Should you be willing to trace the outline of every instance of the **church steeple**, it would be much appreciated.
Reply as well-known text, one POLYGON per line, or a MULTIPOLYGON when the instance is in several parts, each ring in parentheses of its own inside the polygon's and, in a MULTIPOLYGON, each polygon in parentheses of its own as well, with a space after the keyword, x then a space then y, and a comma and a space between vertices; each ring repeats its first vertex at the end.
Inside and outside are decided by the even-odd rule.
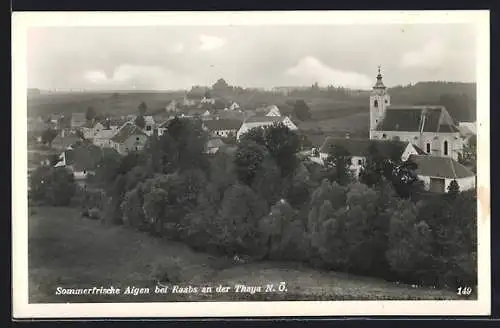
POLYGON ((382 80, 381 68, 378 65, 378 71, 377 80, 370 95, 370 138, 372 138, 374 132, 377 128, 384 118, 387 106, 390 106, 390 96, 387 91, 387 89, 382 80))
POLYGON ((377 81, 373 88, 376 89, 386 89, 385 85, 383 84, 381 71, 381 67, 379 64, 378 69, 378 74, 376 78, 377 78, 377 81))

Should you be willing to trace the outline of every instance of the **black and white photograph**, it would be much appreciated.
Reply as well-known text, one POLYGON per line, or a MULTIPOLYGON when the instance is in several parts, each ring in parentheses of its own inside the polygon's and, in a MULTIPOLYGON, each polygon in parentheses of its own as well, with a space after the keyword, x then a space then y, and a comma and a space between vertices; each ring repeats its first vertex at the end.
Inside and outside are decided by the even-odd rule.
POLYGON ((116 317, 180 317, 417 314, 490 314, 489 21, 489 11, 397 12, 149 12, 13 13, 13 283, 14 315, 26 318, 116 317))

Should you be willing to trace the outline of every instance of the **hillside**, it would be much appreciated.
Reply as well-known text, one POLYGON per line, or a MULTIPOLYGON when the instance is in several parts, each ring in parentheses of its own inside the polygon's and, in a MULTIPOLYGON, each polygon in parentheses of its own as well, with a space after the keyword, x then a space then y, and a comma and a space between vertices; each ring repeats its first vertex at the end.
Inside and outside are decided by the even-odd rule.
MULTIPOLYGON (((75 112, 85 112, 88 107, 94 107, 98 113, 107 113, 111 115, 126 115, 136 113, 138 105, 143 101, 147 104, 148 112, 153 113, 164 108, 172 100, 183 96, 183 92, 127 92, 113 93, 95 93, 41 94, 29 94, 28 99, 28 116, 48 115, 54 113, 69 114, 75 112)), ((354 115, 369 113, 369 92, 345 92, 341 93, 335 89, 301 91, 287 95, 269 92, 262 92, 237 89, 237 91, 213 93, 229 102, 235 101, 247 110, 268 104, 276 104, 284 114, 292 113, 294 101, 302 98, 309 106, 313 115, 312 121, 322 121, 341 118, 354 115)), ((472 83, 440 82, 420 82, 413 85, 393 87, 389 89, 392 104, 407 105, 416 105, 425 104, 446 106, 449 112, 456 121, 474 121, 476 117, 476 85, 472 83)), ((346 129, 355 128, 358 122, 353 126, 345 126, 346 129)))
POLYGON ((386 282, 379 279, 360 277, 347 274, 314 270, 298 264, 271 262, 256 262, 237 265, 231 259, 196 252, 185 245, 152 237, 145 233, 133 231, 122 226, 104 226, 102 222, 79 218, 78 210, 67 208, 33 207, 34 212, 29 218, 29 302, 77 302, 100 301, 105 302, 223 300, 343 300, 388 299, 396 300, 411 299, 457 299, 455 293, 441 290, 420 288, 386 282), (181 295, 177 294, 125 296, 55 296, 56 287, 73 288, 111 286, 124 288, 128 285, 154 289, 156 277, 167 272, 177 285, 209 286, 243 284, 254 286, 272 283, 277 286, 282 280, 287 283, 287 293, 237 293, 203 295, 199 294, 181 295))

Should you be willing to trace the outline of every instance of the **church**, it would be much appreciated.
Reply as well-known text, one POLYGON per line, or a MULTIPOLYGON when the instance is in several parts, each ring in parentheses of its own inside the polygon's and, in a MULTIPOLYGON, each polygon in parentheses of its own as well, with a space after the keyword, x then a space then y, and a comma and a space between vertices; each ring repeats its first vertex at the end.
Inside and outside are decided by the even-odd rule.
POLYGON ((390 96, 382 80, 382 76, 379 66, 377 80, 371 92, 370 99, 370 131, 369 135, 370 139, 383 140, 397 140, 409 142, 420 148, 429 155, 447 157, 457 160, 458 154, 462 152, 463 146, 463 140, 459 129, 455 124, 452 118, 444 106, 436 105, 421 105, 417 106, 397 105, 392 105, 390 96))

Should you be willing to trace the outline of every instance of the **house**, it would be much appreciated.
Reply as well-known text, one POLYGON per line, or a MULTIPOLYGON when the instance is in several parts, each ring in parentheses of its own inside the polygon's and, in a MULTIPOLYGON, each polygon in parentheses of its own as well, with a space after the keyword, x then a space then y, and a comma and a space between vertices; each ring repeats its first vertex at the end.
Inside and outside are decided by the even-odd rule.
POLYGON ((153 116, 144 116, 145 124, 144 130, 147 135, 152 135, 156 127, 156 124, 154 120, 153 116))
POLYGON ((208 97, 204 96, 200 101, 201 104, 209 104, 214 105, 216 101, 214 98, 210 97, 208 97))
POLYGON ((268 105, 270 106, 259 107, 255 109, 254 114, 256 116, 282 116, 280 111, 278 107, 275 105, 268 105))
POLYGON ((242 125, 242 121, 231 119, 214 119, 208 120, 203 121, 203 125, 206 130, 210 132, 213 137, 227 137, 231 134, 236 135, 238 131, 242 125))
POLYGON ((237 102, 233 101, 227 108, 226 106, 226 110, 230 110, 231 111, 236 110, 240 108, 240 106, 237 102))
POLYGON ((177 109, 178 102, 176 100, 172 100, 172 102, 171 100, 165 108, 165 111, 169 113, 171 112, 175 112, 177 109))
POLYGON ((425 150, 427 154, 435 156, 445 156, 457 159, 459 154, 463 149, 463 139, 458 128, 455 124, 452 118, 444 106, 432 105, 410 106, 399 105, 395 106, 390 104, 390 97, 382 80, 382 76, 379 69, 377 79, 370 96, 370 139, 392 139, 410 142, 425 150))
POLYGON ((92 145, 86 145, 82 144, 74 148, 63 151, 60 156, 60 161, 53 166, 56 167, 65 167, 73 173, 75 180, 79 181, 87 179, 89 176, 94 174, 94 170, 102 155, 102 151, 98 148, 92 145))
POLYGON ((272 125, 281 123, 288 127, 289 129, 294 131, 298 130, 298 128, 289 117, 285 116, 254 116, 245 120, 241 126, 237 133, 237 139, 239 140, 242 135, 250 130, 254 128, 272 126, 272 125))
POLYGON ((201 108, 190 108, 190 109, 183 111, 180 115, 180 117, 193 118, 198 118, 202 117, 206 110, 201 108))
POLYGON ((123 155, 133 151, 137 151, 143 149, 147 141, 148 137, 144 131, 131 122, 128 122, 123 125, 111 139, 111 144, 113 149, 115 149, 118 153, 123 155))
POLYGON ((103 123, 94 120, 92 121, 88 121, 82 128, 81 126, 81 130, 85 139, 93 139, 95 134, 99 133, 101 130, 105 129, 105 127, 103 123))
POLYGON ((390 159, 396 157, 402 161, 406 161, 412 155, 417 155, 424 154, 424 152, 416 146, 406 141, 384 140, 377 140, 346 138, 341 138, 327 137, 319 150, 319 156, 320 162, 324 163, 335 146, 343 147, 349 154, 351 158, 351 163, 350 168, 357 178, 367 159, 370 155, 370 146, 374 145, 381 157, 390 159))
POLYGON ((84 126, 87 122, 87 121, 85 113, 73 113, 71 117, 71 129, 75 130, 79 129, 84 126))
POLYGON ((113 148, 113 143, 111 139, 116 134, 118 130, 116 129, 104 129, 102 130, 101 130, 95 134, 92 140, 93 144, 99 147, 104 148, 113 148))
POLYGON ((266 116, 282 116, 280 111, 278 107, 275 105, 271 105, 266 108, 267 114, 266 112, 266 116))
POLYGON ((449 157, 438 156, 410 155, 409 160, 417 164, 417 168, 415 172, 420 180, 424 182, 425 189, 429 191, 442 193, 447 192, 450 184, 455 179, 459 185, 460 191, 464 191, 474 189, 476 185, 476 179, 475 174, 457 161, 449 157))
POLYGON ((54 149, 62 150, 67 149, 76 144, 77 143, 82 141, 80 137, 79 137, 74 133, 69 131, 63 130, 61 130, 61 131, 54 139, 51 145, 54 149))
POLYGON ((158 136, 162 136, 165 132, 166 131, 171 120, 175 118, 176 117, 170 117, 170 118, 166 120, 160 124, 159 124, 157 128, 157 132, 158 136))
POLYGON ((219 138, 215 138, 217 139, 212 139, 208 140, 206 147, 206 153, 209 154, 216 154, 220 147, 224 146, 226 144, 219 138))
POLYGON ((476 122, 459 122, 458 128, 462 131, 467 133, 468 134, 477 134, 476 122))

